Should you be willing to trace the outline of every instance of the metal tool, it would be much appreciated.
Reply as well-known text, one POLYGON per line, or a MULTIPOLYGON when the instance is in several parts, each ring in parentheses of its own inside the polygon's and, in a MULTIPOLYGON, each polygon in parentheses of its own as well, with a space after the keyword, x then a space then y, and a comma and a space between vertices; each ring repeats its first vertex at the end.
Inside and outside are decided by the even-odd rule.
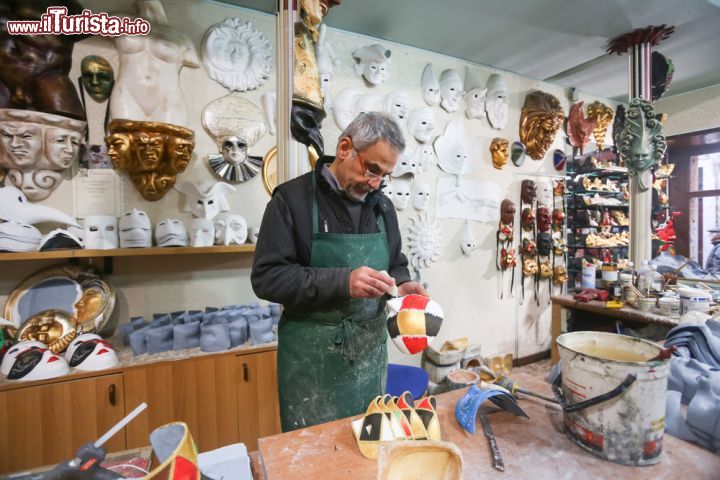
POLYGON ((517 393, 535 397, 554 404, 559 404, 559 402, 555 399, 538 394, 525 389, 521 388, 520 384, 506 377, 502 377, 497 380, 494 383, 499 386, 506 388, 513 396, 517 396, 517 393))
POLYGON ((500 471, 504 471, 504 464, 497 445, 495 437, 486 414, 481 411, 477 411, 479 416, 482 424, 484 433, 488 440, 488 443, 491 451, 493 462, 493 467, 500 471))

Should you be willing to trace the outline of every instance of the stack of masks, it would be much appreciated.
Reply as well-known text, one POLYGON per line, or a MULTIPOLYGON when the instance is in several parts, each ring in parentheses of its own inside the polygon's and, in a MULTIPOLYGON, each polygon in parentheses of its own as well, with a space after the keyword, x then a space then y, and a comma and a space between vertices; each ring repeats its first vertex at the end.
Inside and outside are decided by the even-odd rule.
POLYGON ((162 314, 155 314, 153 320, 147 323, 143 317, 132 317, 130 322, 119 327, 124 344, 130 346, 134 355, 155 354, 172 350, 178 350, 199 347, 206 352, 214 352, 226 350, 243 344, 249 339, 256 345, 274 341, 277 337, 273 328, 280 320, 280 307, 277 303, 262 307, 256 304, 232 305, 220 308, 207 307, 205 311, 184 311, 162 314))

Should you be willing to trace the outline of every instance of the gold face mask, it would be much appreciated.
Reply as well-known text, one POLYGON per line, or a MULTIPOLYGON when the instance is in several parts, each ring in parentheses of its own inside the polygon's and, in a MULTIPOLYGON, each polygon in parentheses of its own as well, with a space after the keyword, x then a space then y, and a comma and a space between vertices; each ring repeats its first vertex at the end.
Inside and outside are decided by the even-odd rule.
POLYGON ((507 162, 508 158, 509 150, 509 141, 505 139, 501 138, 493 138, 490 146, 490 150, 492 158, 493 166, 497 169, 502 169, 507 162))
POLYGON ((614 113, 612 109, 606 105, 598 101, 596 101, 588 105, 588 119, 595 122, 595 126, 593 130, 593 134, 599 151, 603 150, 605 146, 604 142, 608 127, 612 121, 614 113))
POLYGON ((77 333, 73 325, 73 319, 66 313, 59 310, 47 310, 39 313, 26 321, 20 328, 18 335, 19 341, 38 341, 45 344, 52 352, 57 354, 65 349, 76 336, 77 333))
POLYGON ((565 267, 561 265, 554 267, 552 277, 553 275, 553 282, 556 284, 565 284, 568 280, 568 276, 567 271, 565 267))
POLYGON ((550 264, 551 263, 541 263, 540 266, 540 277, 541 279, 545 279, 552 278, 553 276, 553 270, 550 264))
POLYGON ((538 268, 536 260, 532 258, 527 258, 523 260, 523 276, 534 276, 538 272, 538 268))
POLYGON ((561 126, 565 118, 561 105, 558 99, 552 95, 541 91, 534 91, 526 96, 524 104, 522 108, 519 128, 521 142, 525 145, 527 154, 534 160, 541 160, 553 142, 557 131, 561 126))

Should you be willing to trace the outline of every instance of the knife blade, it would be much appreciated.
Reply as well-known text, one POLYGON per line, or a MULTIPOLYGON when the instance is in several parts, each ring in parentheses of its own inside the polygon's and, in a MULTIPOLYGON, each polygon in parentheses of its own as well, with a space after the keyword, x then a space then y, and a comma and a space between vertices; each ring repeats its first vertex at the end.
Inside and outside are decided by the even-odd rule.
POLYGON ((493 462, 493 467, 500 471, 504 471, 504 464, 496 442, 496 440, 488 419, 485 413, 478 411, 483 428, 483 430, 485 435, 488 440, 488 443, 491 451, 493 462))

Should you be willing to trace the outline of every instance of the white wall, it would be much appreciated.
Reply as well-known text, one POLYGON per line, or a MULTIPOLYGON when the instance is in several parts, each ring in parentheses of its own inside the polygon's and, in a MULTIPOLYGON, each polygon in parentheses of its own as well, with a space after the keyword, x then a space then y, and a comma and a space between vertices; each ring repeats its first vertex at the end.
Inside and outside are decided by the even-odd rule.
POLYGON ((720 84, 658 100, 654 105, 656 112, 668 113, 668 118, 663 128, 663 133, 668 136, 705 130, 720 127, 720 84))
MULTIPOLYGON (((430 294, 444 307, 446 318, 438 338, 442 341, 466 335, 472 343, 481 343, 485 355, 510 352, 521 357, 549 349, 550 310, 546 282, 541 288, 541 301, 539 307, 531 297, 532 285, 526 281, 526 301, 519 305, 519 270, 514 297, 507 295, 501 300, 499 278, 494 266, 496 222, 472 223, 472 229, 480 247, 471 258, 463 257, 459 245, 462 221, 441 220, 445 241, 441 260, 423 272, 423 280, 430 284, 430 294)), ((224 255, 116 258, 111 282, 122 292, 121 318, 187 308, 255 301, 249 281, 250 255, 224 255)), ((542 162, 529 160, 519 169, 510 163, 501 172, 492 167, 489 147, 492 137, 503 137, 512 142, 517 140, 520 109, 527 93, 539 89, 555 95, 568 113, 569 103, 561 87, 511 74, 504 74, 510 94, 510 116, 504 131, 492 130, 485 120, 463 120, 470 134, 482 138, 482 161, 473 177, 498 184, 502 197, 519 203, 519 180, 526 178, 545 179, 554 173, 550 152, 542 162)), ((239 17, 250 21, 275 44, 275 17, 200 0, 164 0, 170 22, 189 35, 198 49, 203 35, 209 26, 228 17, 239 17)), ((196 147, 193 161, 179 180, 212 179, 212 174, 205 162, 205 155, 218 151, 200 123, 200 114, 207 103, 228 93, 223 87, 208 78, 203 69, 184 68, 180 75, 182 88, 189 107, 190 128, 195 131, 196 147)), ((392 50, 391 81, 372 89, 372 93, 382 95, 403 88, 410 93, 412 108, 424 105, 420 89, 420 78, 425 63, 432 62, 437 76, 446 68, 458 68, 463 76, 468 62, 400 45, 379 41, 392 50)), ((341 62, 335 71, 334 93, 349 85, 371 92, 353 72, 351 50, 378 40, 331 29, 328 35, 341 62)), ((268 196, 259 177, 238 186, 237 192, 229 196, 232 211, 246 217, 250 225, 259 225, 268 196)), ((145 202, 128 181, 123 187, 125 209, 137 207, 147 211, 154 223, 166 217, 177 217, 189 224, 190 214, 179 212, 180 196, 173 190, 158 202, 145 202)), ((50 262, 3 262, 0 278, 0 302, 4 303, 10 290, 24 277, 50 262)), ((81 41, 75 48, 71 78, 77 78, 81 58, 90 54, 104 55, 117 70, 117 56, 111 42, 100 37, 81 41)), ((102 143, 104 107, 88 100, 91 143, 102 143)), ((72 182, 67 181, 44 203, 71 212, 72 182)), ((323 132, 329 154, 335 149, 338 130, 330 115, 325 122, 323 132)), ((449 114, 439 107, 434 107, 440 134, 450 119, 465 116, 462 110, 449 114)), ((260 95, 275 89, 274 68, 271 79, 259 89, 243 95, 260 106, 260 95)), ((264 155, 275 143, 275 137, 267 135, 250 152, 254 155, 264 155)), ((391 362, 418 363, 418 357, 404 357, 393 347, 389 347, 391 362)), ((109 1, 87 0, 83 4, 94 12, 106 11, 109 1)), ((442 175, 434 165, 422 178, 432 184, 442 175)), ((132 3, 125 1, 113 2, 113 11, 132 11, 132 3)), ((402 227, 416 212, 406 211, 399 214, 402 227)), ((478 66, 483 80, 496 70, 478 66)), ((552 148, 563 148, 564 139, 560 131, 552 148)), ((589 103, 599 98, 581 94, 579 99, 589 103)), ((341 6, 332 11, 332 15, 343 15, 341 6)), ((410 149, 416 144, 407 135, 410 149)), ((504 280, 509 284, 509 273, 504 280)))

